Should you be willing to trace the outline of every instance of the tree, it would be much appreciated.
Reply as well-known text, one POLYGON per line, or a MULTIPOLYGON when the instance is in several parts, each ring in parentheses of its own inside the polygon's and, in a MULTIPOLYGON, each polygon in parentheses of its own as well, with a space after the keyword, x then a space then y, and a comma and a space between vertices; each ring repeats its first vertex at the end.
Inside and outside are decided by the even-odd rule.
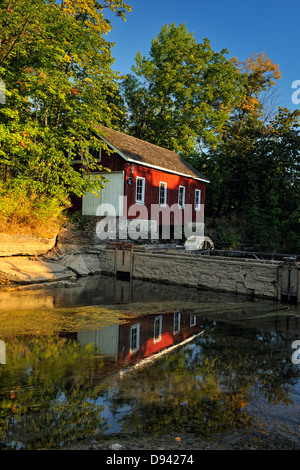
MULTIPOLYGON (((119 75, 112 70, 111 44, 103 37, 112 27, 103 14, 108 9, 125 18, 125 11, 131 8, 121 0, 104 0, 100 2, 95 0, 63 0, 59 2, 52 0, 12 0, 0 6, 0 78, 6 85, 6 103, 0 106, 0 177, 3 185, 26 186, 27 190, 57 198, 64 205, 70 192, 81 195, 96 184, 88 175, 92 169, 99 168, 88 149, 99 146, 98 140, 92 137, 95 124, 110 125, 119 118, 117 81, 119 75), (85 163, 81 173, 73 169, 72 160, 78 153, 85 163)), ((99 188, 104 184, 99 180, 99 188)))
POLYGON ((236 224, 245 246, 260 250, 297 250, 300 241, 296 235, 299 221, 298 209, 300 202, 299 197, 299 110, 292 112, 288 109, 270 107, 266 96, 271 96, 275 85, 280 76, 278 65, 273 63, 263 54, 253 55, 244 63, 235 62, 244 78, 244 91, 240 104, 232 109, 231 117, 224 126, 222 139, 215 149, 210 148, 206 153, 198 157, 197 165, 200 170, 208 175, 211 182, 208 188, 206 214, 216 222, 225 218, 236 224))
POLYGON ((138 52, 135 60, 136 64, 132 68, 134 74, 129 74, 122 83, 123 94, 128 107, 129 116, 127 129, 130 134, 169 149, 177 151, 186 156, 194 154, 201 144, 217 145, 224 125, 229 118, 231 109, 240 96, 241 76, 232 62, 226 58, 226 50, 217 53, 212 50, 209 40, 204 38, 203 43, 198 43, 193 34, 188 32, 184 23, 179 26, 165 24, 156 38, 152 42, 148 58, 144 57, 138 52))

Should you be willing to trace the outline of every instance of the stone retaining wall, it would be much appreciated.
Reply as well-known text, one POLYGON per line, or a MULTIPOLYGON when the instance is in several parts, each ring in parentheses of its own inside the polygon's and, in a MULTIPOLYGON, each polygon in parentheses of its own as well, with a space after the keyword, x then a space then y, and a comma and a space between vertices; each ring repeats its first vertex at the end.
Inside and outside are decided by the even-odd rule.
POLYGON ((201 288, 234 293, 245 294, 274 299, 280 298, 280 283, 278 277, 278 269, 282 262, 274 261, 270 262, 264 261, 242 260, 236 260, 220 257, 214 257, 202 255, 192 255, 158 254, 134 252, 133 257, 132 277, 137 278, 155 281, 161 281, 179 285, 192 286, 201 288))

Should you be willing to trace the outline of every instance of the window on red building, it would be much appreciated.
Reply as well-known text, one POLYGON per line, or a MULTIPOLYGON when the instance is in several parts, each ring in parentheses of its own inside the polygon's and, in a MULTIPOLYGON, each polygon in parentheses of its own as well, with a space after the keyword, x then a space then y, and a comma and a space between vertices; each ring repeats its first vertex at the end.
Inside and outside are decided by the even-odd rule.
POLYGON ((136 182, 136 203, 144 204, 145 192, 145 178, 141 177, 137 177, 136 182))
POLYGON ((173 334, 176 334, 180 332, 180 320, 181 314, 179 312, 175 312, 177 313, 174 313, 173 331, 173 334))
POLYGON ((161 340, 162 334, 162 315, 155 317, 154 322, 154 341, 156 342, 161 340))
POLYGON ((139 348, 139 344, 140 328, 140 324, 136 324, 132 326, 131 325, 130 334, 130 351, 131 353, 137 351, 139 348))
POLYGON ((161 182, 160 181, 159 192, 159 205, 163 206, 167 205, 167 183, 161 182))
POLYGON ((178 204, 179 208, 184 208, 185 200, 185 187, 181 186, 179 186, 178 197, 178 204))
POLYGON ((197 189, 195 191, 195 207, 194 205, 195 210, 200 210, 201 204, 201 190, 197 189))

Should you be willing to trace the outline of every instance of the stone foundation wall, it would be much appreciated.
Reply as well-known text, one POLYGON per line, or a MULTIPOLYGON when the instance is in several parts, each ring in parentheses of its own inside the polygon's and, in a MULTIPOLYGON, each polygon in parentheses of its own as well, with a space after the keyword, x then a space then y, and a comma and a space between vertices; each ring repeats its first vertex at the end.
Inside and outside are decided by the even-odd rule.
MULTIPOLYGON (((230 259, 222 257, 191 254, 182 254, 152 253, 134 250, 132 254, 131 278, 166 283, 212 290, 216 291, 250 295, 272 299, 280 299, 280 269, 283 263, 279 261, 265 261, 246 259, 230 259)), ((102 273, 115 274, 117 269, 116 262, 116 253, 114 249, 105 249, 98 255, 102 273)))
POLYGON ((15 285, 23 285, 53 282, 72 282, 78 278, 95 274, 105 274, 115 276, 117 272, 128 273, 133 279, 159 282, 176 286, 184 286, 237 294, 244 294, 268 299, 281 300, 284 295, 288 299, 292 297, 300 304, 300 264, 292 261, 288 262, 230 258, 192 253, 188 253, 171 249, 163 251, 148 249, 144 247, 134 248, 130 244, 126 247, 121 245, 117 248, 117 244, 105 245, 68 245, 59 245, 48 255, 39 259, 22 256, 6 257, 0 257, 0 287, 8 283, 15 285))
POLYGON ((132 274, 133 278, 137 278, 168 283, 214 290, 219 291, 251 295, 273 299, 280 298, 280 283, 278 279, 278 268, 283 263, 275 261, 273 262, 246 260, 230 260, 220 257, 190 255, 175 255, 134 252, 132 274))

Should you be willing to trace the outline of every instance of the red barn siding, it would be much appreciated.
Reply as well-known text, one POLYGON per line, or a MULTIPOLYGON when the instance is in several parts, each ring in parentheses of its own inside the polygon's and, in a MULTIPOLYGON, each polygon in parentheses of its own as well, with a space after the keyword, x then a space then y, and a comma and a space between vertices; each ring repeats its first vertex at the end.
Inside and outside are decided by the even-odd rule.
POLYGON ((102 149, 101 152, 101 165, 106 168, 108 168, 112 171, 125 171, 125 167, 126 163, 124 159, 116 153, 110 153, 108 154, 106 150, 102 149))
MULTIPOLYGON (((194 208, 195 196, 195 189, 201 189, 201 204, 205 204, 206 184, 198 180, 174 174, 140 165, 127 163, 125 183, 125 190, 124 195, 127 196, 127 201, 128 207, 136 203, 136 177, 145 177, 145 206, 148 212, 150 218, 152 204, 159 204, 159 188, 160 182, 167 183, 167 204, 170 208, 173 204, 178 205, 178 190, 179 186, 185 186, 185 205, 191 204, 192 208, 192 222, 196 221, 196 212, 194 208), (127 185, 127 180, 131 175, 133 182, 131 186, 127 185)), ((168 210, 163 207, 161 207, 162 214, 168 210)), ((135 218, 135 216, 129 215, 128 218, 135 218)), ((182 212, 184 215, 184 208, 182 212)))
MULTIPOLYGON (((196 219, 196 212, 194 208, 195 198, 195 189, 201 189, 201 204, 205 205, 206 187, 206 183, 198 180, 165 171, 126 161, 116 153, 109 153, 102 148, 101 155, 101 165, 104 169, 100 172, 105 173, 105 168, 109 168, 111 172, 120 171, 124 171, 124 195, 127 199, 127 209, 134 205, 131 215, 124 209, 124 216, 130 219, 138 218, 143 219, 143 216, 136 210, 143 205, 136 205, 136 178, 139 176, 145 178, 145 198, 144 205, 147 211, 148 220, 151 220, 152 205, 159 205, 159 188, 160 182, 167 183, 167 204, 168 208, 158 207, 161 212, 158 224, 160 225, 164 219, 164 215, 168 216, 170 207, 174 205, 177 207, 178 203, 178 190, 179 186, 185 186, 185 206, 191 205, 191 218, 188 222, 199 222, 199 213, 196 219), (128 178, 132 177, 132 184, 128 185, 128 178)), ((72 211, 82 210, 82 198, 72 197, 72 211)), ((185 216, 185 209, 180 209, 183 221, 185 216)), ((174 225, 174 218, 171 213, 170 225, 174 225)), ((80 164, 74 164, 74 168, 80 168, 80 164)), ((205 221, 201 218, 201 222, 205 221)))

